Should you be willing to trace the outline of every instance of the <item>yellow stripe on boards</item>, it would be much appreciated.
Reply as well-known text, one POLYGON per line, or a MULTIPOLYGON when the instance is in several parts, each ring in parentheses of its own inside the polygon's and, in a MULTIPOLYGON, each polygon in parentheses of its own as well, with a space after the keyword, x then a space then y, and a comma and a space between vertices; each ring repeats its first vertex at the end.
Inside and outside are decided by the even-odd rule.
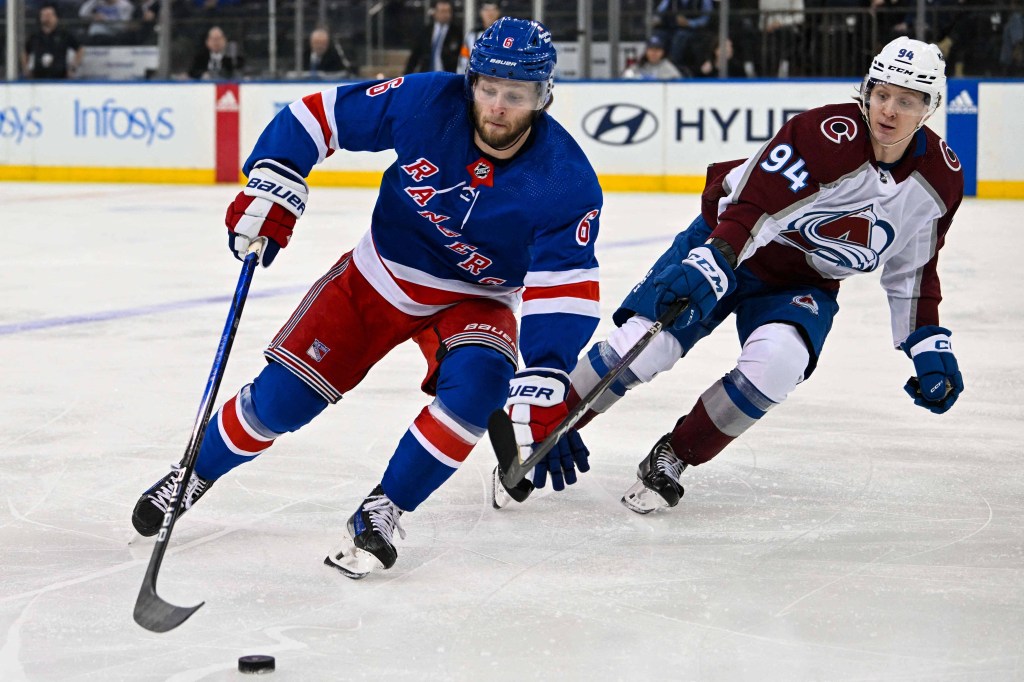
MULTIPOLYGON (((118 183, 195 184, 215 184, 215 173, 214 169, 134 168, 38 166, 0 165, 0 181, 79 182, 118 183)), ((699 194, 703 191, 705 178, 701 176, 622 175, 599 175, 602 189, 607 192, 649 192, 699 194)), ((311 186, 329 187, 378 188, 383 171, 333 171, 316 169, 310 175, 309 182, 311 186)), ((976 197, 990 199, 1024 199, 1024 181, 1002 180, 978 180, 976 197)), ((240 172, 238 181, 244 185, 245 177, 240 172)))
POLYGON ((195 184, 214 184, 215 174, 214 169, 181 169, 135 168, 83 167, 17 166, 8 166, 0 165, 0 181, 80 182, 119 183, 195 184))
POLYGON ((1024 199, 1024 182, 1020 181, 993 181, 977 180, 977 198, 1000 199, 1024 199))

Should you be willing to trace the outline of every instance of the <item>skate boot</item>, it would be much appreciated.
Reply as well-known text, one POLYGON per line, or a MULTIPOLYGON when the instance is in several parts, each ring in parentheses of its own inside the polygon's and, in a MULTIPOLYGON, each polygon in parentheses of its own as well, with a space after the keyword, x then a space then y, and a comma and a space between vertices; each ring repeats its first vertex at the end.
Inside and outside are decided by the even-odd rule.
MULTIPOLYGON (((165 514, 169 511, 173 490, 184 472, 179 463, 172 466, 171 471, 146 491, 140 497, 133 510, 132 523, 137 532, 144 537, 156 536, 162 525, 165 514)), ((179 516, 183 514, 195 504, 213 484, 215 481, 203 479, 193 472, 184 492, 179 511, 179 516)))
POLYGON ((628 509, 640 514, 646 514, 652 511, 676 506, 685 492, 679 481, 680 475, 687 466, 676 457, 670 443, 672 432, 660 438, 648 455, 640 463, 637 474, 638 480, 624 495, 621 501, 628 509))
POLYGON ((397 551, 393 543, 393 535, 396 528, 401 538, 405 538, 406 534, 399 521, 402 511, 383 493, 382 486, 378 485, 364 500, 358 509, 349 519, 347 525, 347 534, 341 545, 325 558, 324 563, 337 569, 350 578, 361 579, 376 569, 390 569, 397 560, 397 551))
POLYGON ((532 482, 525 478, 512 488, 507 488, 501 480, 501 474, 498 466, 496 466, 492 474, 492 506, 496 509, 501 509, 505 507, 514 500, 519 503, 523 503, 534 489, 532 482))

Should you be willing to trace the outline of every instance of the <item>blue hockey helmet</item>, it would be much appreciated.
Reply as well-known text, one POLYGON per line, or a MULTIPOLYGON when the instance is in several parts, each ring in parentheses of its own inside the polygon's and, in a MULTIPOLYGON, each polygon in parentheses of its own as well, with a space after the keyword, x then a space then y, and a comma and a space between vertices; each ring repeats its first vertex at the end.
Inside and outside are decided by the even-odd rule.
POLYGON ((467 93, 471 95, 475 76, 486 76, 504 79, 538 83, 538 98, 536 109, 542 109, 549 102, 553 85, 553 78, 556 61, 556 51, 552 43, 550 31, 539 22, 511 17, 501 17, 481 34, 474 44, 466 74, 467 93))

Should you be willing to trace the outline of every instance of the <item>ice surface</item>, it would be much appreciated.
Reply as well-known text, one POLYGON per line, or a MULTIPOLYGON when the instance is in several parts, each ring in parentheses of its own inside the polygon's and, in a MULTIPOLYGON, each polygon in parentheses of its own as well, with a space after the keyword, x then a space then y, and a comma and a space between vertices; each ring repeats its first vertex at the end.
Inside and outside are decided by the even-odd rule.
MULTIPOLYGON (((414 346, 403 346, 317 421, 225 478, 176 526, 158 589, 173 604, 208 603, 182 627, 161 636, 140 629, 130 615, 151 552, 149 543, 131 545, 130 511, 138 495, 179 458, 188 438, 238 274, 220 221, 232 187, 1 184, 0 294, 0 681, 236 680, 236 658, 253 652, 277 656, 277 682, 320 680, 1024 680, 1024 469, 1022 437, 1024 307, 1014 258, 1024 250, 1022 203, 966 200, 939 263, 946 299, 941 309, 965 375, 966 392, 951 413, 938 417, 913 406, 901 389, 913 365, 891 347, 886 300, 875 275, 845 283, 840 314, 815 376, 715 461, 686 473, 686 497, 674 511, 640 517, 619 505, 641 456, 710 383, 733 366, 739 345, 727 324, 676 367, 585 430, 594 469, 564 494, 541 494, 501 512, 491 509, 486 491, 494 457, 485 442, 439 493, 402 521, 408 532, 395 568, 355 583, 321 564, 357 503, 378 482, 391 451, 427 398, 417 391, 423 363, 414 346)), ((317 189, 289 247, 270 269, 257 272, 221 393, 223 400, 263 367, 262 350, 306 290, 366 229, 374 192, 317 189)), ((599 243, 604 317, 698 208, 696 196, 608 194, 599 243)))

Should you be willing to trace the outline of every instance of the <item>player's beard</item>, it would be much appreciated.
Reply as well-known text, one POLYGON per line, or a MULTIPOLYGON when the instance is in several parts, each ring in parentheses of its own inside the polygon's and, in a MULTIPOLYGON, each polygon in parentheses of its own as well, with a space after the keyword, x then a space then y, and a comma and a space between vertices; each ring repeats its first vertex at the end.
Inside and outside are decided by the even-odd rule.
POLYGON ((485 116, 481 107, 473 102, 472 111, 473 125, 477 134, 483 142, 495 150, 501 151, 514 145, 528 131, 532 124, 535 116, 535 112, 528 110, 519 111, 517 116, 508 116, 501 121, 506 127, 504 131, 498 132, 485 129, 484 122, 485 116))

